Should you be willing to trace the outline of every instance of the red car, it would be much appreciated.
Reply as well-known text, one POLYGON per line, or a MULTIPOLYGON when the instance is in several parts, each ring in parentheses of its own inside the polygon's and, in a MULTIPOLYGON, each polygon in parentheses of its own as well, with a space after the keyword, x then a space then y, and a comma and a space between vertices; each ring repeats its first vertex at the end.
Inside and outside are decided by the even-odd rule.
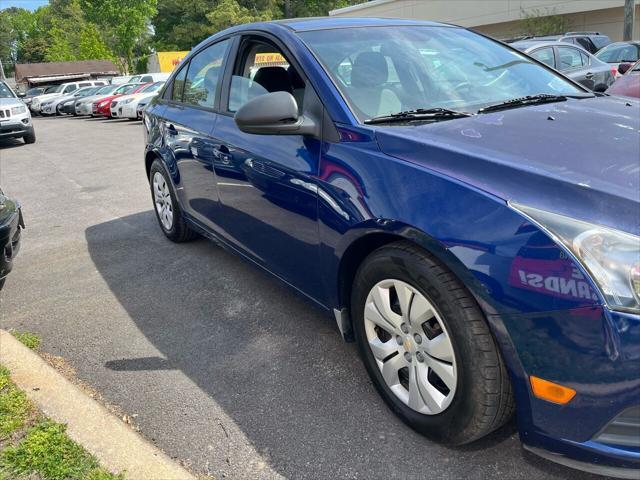
POLYGON ((110 110, 113 100, 123 95, 137 93, 150 83, 145 83, 143 84, 132 84, 124 85, 116 90, 110 95, 105 97, 101 97, 92 104, 92 115, 97 116, 104 116, 108 118, 110 117, 110 110))
MULTIPOLYGON (((616 80, 606 91, 606 93, 614 95, 640 98, 640 60, 629 67, 627 71, 616 80)), ((624 64, 621 64, 620 69, 624 64)))

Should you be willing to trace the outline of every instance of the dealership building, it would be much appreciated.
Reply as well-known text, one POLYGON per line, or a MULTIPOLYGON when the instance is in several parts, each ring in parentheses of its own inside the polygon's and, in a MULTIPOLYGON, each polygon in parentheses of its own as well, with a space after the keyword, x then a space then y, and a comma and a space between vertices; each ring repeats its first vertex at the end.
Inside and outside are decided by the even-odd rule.
MULTIPOLYGON (((624 0, 375 0, 331 11, 329 15, 340 17, 381 17, 439 21, 474 29, 497 38, 507 38, 519 36, 525 33, 522 19, 529 16, 561 15, 565 17, 568 25, 567 31, 596 31, 609 36, 612 41, 621 41, 623 36, 624 10, 624 0)), ((640 37, 640 0, 636 0, 633 39, 640 37)))

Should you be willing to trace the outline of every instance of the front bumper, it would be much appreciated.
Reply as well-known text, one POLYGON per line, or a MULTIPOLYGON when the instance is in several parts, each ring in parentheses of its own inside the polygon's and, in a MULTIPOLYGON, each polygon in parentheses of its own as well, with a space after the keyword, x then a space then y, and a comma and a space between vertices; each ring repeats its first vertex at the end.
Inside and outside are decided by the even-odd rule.
POLYGON ((0 121, 0 138, 18 138, 23 136, 29 132, 33 127, 31 120, 29 116, 23 116, 22 118, 14 117, 8 120, 0 121))
POLYGON ((136 106, 134 102, 132 102, 127 104, 121 105, 118 109, 118 113, 119 117, 124 118, 133 118, 133 119, 137 118, 136 106))
POLYGON ((82 116, 86 115, 90 115, 93 113, 92 110, 92 104, 90 103, 83 103, 85 104, 80 104, 75 106, 75 113, 78 115, 82 115, 82 116))
POLYGON ((41 106, 40 112, 41 114, 52 115, 56 113, 56 104, 50 103, 41 106))
POLYGON ((69 104, 65 103, 64 104, 60 106, 60 112, 64 114, 74 114, 75 112, 75 106, 74 102, 69 104))
POLYGON ((497 315, 488 317, 509 368, 516 397, 518 421, 521 439, 526 448, 551 460, 580 469, 623 478, 640 478, 640 438, 637 444, 634 433, 640 436, 640 418, 628 428, 611 428, 615 419, 618 423, 622 414, 640 406, 640 315, 612 312, 603 307, 586 307, 571 310, 530 314, 497 315), (529 381, 530 374, 577 390, 576 396, 566 405, 558 405, 533 396, 529 381))
MULTIPOLYGON (((9 215, 5 216, 2 224, 0 224, 0 280, 7 276, 12 269, 14 260, 20 248, 21 231, 24 227, 24 223, 20 207, 18 205, 9 215)), ((13 202, 4 208, 13 208, 13 202)))

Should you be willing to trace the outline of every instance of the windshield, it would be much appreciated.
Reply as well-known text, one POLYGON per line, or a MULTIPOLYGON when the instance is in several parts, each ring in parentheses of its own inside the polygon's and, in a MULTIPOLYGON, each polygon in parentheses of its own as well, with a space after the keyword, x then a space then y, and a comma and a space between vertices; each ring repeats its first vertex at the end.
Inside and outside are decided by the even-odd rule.
POLYGON ((602 61, 609 63, 634 62, 638 60, 640 54, 639 49, 635 44, 618 43, 611 44, 598 51, 595 56, 602 61))
POLYGON ((360 120, 402 111, 418 109, 444 108, 458 111, 475 112, 486 106, 517 98, 540 94, 565 95, 587 95, 581 89, 523 55, 489 39, 464 29, 449 27, 413 27, 348 28, 333 30, 303 32, 299 34, 316 55, 360 120))
POLYGON ((43 90, 42 88, 32 88, 28 90, 27 90, 25 94, 25 96, 35 96, 40 94, 44 91, 43 90))
POLYGON ((163 82, 158 82, 150 85, 141 90, 141 93, 147 93, 156 91, 165 83, 163 82))
POLYGON ((46 94, 55 92, 58 88, 60 86, 50 86, 46 88, 43 93, 46 94))
POLYGON ((138 76, 134 76, 129 79, 129 83, 136 83, 140 81, 141 77, 140 75, 136 75, 138 76))
POLYGON ((61 93, 66 86, 67 85, 61 84, 56 86, 51 90, 46 92, 49 93, 61 93))
POLYGON ((15 98, 15 96, 9 87, 2 81, 0 81, 0 98, 15 98))
POLYGON ((99 89, 96 93, 96 95, 102 94, 106 94, 110 93, 116 89, 117 87, 118 86, 109 85, 99 89))

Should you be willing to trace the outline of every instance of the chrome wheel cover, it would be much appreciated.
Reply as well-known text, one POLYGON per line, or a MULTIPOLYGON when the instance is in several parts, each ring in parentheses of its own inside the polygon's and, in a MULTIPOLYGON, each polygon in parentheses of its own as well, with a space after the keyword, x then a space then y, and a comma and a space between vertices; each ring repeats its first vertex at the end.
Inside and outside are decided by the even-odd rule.
POLYGON ((435 308, 427 298, 410 285, 400 280, 386 279, 376 284, 368 294, 365 305, 364 318, 365 333, 368 345, 387 385, 397 398, 412 409, 422 414, 433 415, 441 413, 449 407, 455 395, 457 383, 457 373, 455 357, 450 335, 435 308))
POLYGON ((171 230, 173 223, 173 213, 172 202, 169 187, 163 175, 159 172, 155 172, 153 179, 153 193, 156 210, 159 218, 162 225, 167 231, 171 230))

